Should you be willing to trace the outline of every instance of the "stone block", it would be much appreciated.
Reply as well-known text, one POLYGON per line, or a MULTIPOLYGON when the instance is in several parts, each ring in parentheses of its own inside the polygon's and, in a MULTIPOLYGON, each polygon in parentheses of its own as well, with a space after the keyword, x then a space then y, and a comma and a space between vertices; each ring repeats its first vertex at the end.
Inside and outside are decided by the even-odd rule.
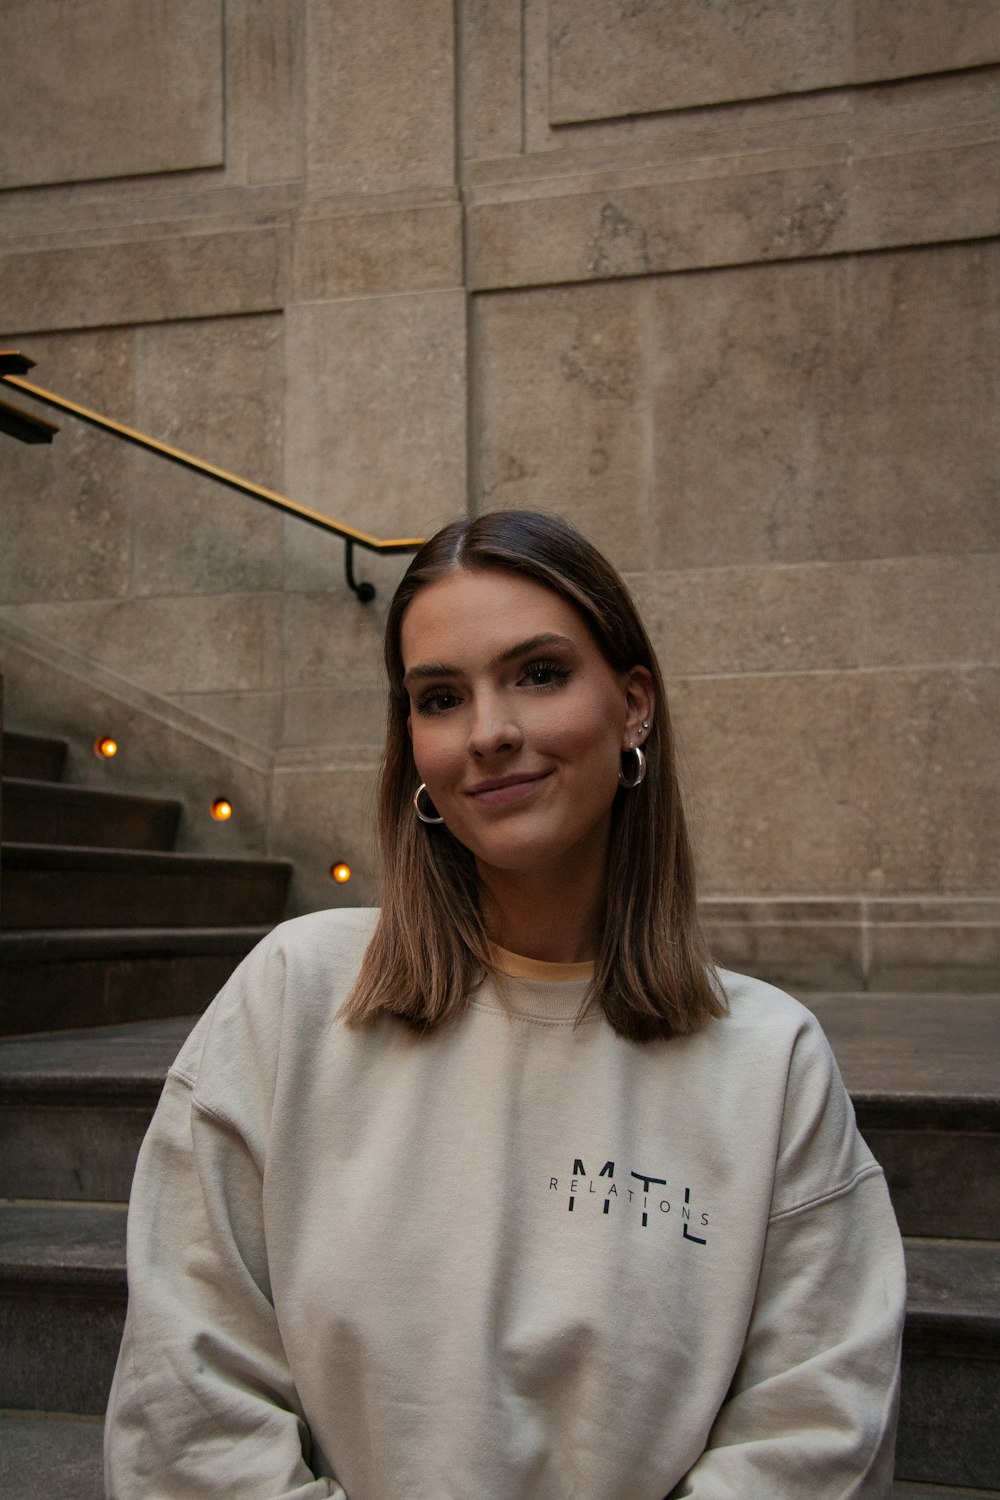
POLYGON ((477 290, 599 279, 834 253, 854 248, 849 220, 850 171, 841 151, 824 164, 767 171, 754 159, 696 176, 690 172, 681 180, 612 187, 596 192, 561 193, 473 203, 468 212, 469 279, 477 290))
POLYGON ((796 564, 780 566, 693 568, 635 575, 628 580, 664 669, 674 676, 695 676, 742 672, 782 672, 844 668, 856 665, 857 570, 853 564, 796 564))
POLYGON ((329 595, 305 595, 288 593, 284 600, 284 684, 289 688, 374 689, 384 693, 380 617, 369 607, 362 607, 352 600, 331 599, 329 595))
POLYGON ((368 764, 353 763, 276 767, 273 783, 271 817, 271 853, 296 860, 292 906, 304 911, 336 906, 365 906, 377 903, 374 804, 375 767, 370 760, 368 764), (351 882, 338 886, 329 877, 330 866, 343 860, 352 868, 351 882))
POLYGON ((25 334, 44 330, 147 323, 187 318, 215 317, 280 309, 285 299, 286 245, 283 231, 263 228, 140 239, 9 253, 0 256, 0 326, 25 334))
POLYGON ((851 173, 850 216, 852 249, 874 249, 996 236, 1000 228, 1000 148, 993 125, 987 127, 987 140, 959 140, 921 149, 920 142, 886 148, 878 140, 869 148, 861 147, 851 173))
POLYGON ((1000 923, 883 923, 872 921, 866 931, 868 989, 875 991, 903 993, 908 992, 1000 993, 1000 923))
POLYGON ((465 159, 493 158, 518 154, 522 148, 522 19, 519 7, 486 3, 481 0, 462 0, 460 11, 462 46, 461 111, 462 122, 461 143, 465 159))
MULTIPOLYGON (((284 374, 280 318, 269 316, 170 323, 137 330, 135 362, 135 424, 139 429, 226 470, 270 488, 281 489, 284 374)), ((134 504, 133 588, 140 595, 274 590, 282 586, 283 517, 265 504, 138 450, 133 457, 134 504)))
POLYGON ((697 0, 677 0, 670 6, 635 5, 632 0, 551 0, 550 13, 551 119, 557 124, 693 107, 798 91, 828 88, 850 80, 853 18, 850 0, 833 0, 818 6, 814 0, 793 0, 782 5, 761 4, 750 10, 738 0, 706 7, 697 0))
POLYGON ((287 394, 285 450, 288 493, 322 513, 382 537, 426 535, 465 508, 465 298, 459 290, 296 306, 288 311, 286 337, 287 394))
POLYGON ((462 235, 461 212, 457 204, 449 203, 300 220, 295 227, 293 245, 292 296, 297 301, 319 301, 335 298, 456 287, 462 284, 462 235))
POLYGON ((219 0, 81 0, 68 7, 59 0, 12 0, 4 6, 4 88, 0 97, 0 188, 50 184, 217 166, 223 162, 223 6, 219 0))
POLYGON ((362 746, 381 747, 385 736, 386 694, 384 689, 353 685, 347 678, 345 687, 310 690, 290 690, 285 693, 281 741, 282 746, 362 746))
POLYGON ((1000 663, 1000 554, 970 553, 957 556, 939 556, 871 561, 859 567, 859 658, 862 666, 887 666, 1000 663))
POLYGON ((854 498, 842 480, 846 445, 842 359, 845 263, 818 260, 659 279, 654 288, 655 389, 654 454, 658 564, 671 569, 709 564, 794 562, 851 555, 857 544, 854 498))
POLYGON ((264 749, 272 749, 280 743, 283 708, 283 694, 279 690, 227 693, 172 693, 169 700, 185 710, 229 731, 240 740, 264 749))
POLYGON ((851 672, 680 679, 667 684, 678 733, 681 772, 693 834, 701 889, 706 895, 776 895, 791 891, 835 895, 860 891, 867 815, 859 783, 857 734, 851 672))
POLYGON ((4 611, 4 615, 60 642, 70 643, 79 654, 139 685, 162 693, 249 691, 280 687, 281 656, 280 649, 281 600, 274 595, 206 595, 79 603, 22 605, 4 611))
POLYGON ((997 504, 997 471, 1000 460, 1000 426, 996 419, 996 393, 1000 372, 1000 243, 985 243, 870 256, 845 269, 850 279, 850 338, 839 359, 849 384, 843 416, 849 436, 839 465, 849 492, 858 498, 861 550, 870 557, 999 550, 1000 508, 997 504))
POLYGON ((454 8, 444 0, 377 0, 365 7, 330 5, 323 0, 308 0, 306 11, 306 84, 307 168, 311 185, 338 192, 386 192, 421 184, 451 186, 454 176, 454 8))
MULTIPOLYGON (((51 447, 29 446, 5 439, 0 444, 0 478, 4 499, 0 515, 0 603, 119 596, 128 590, 132 535, 130 511, 130 456, 126 447, 69 417, 57 418, 60 429, 51 447)), ((133 376, 132 334, 123 330, 103 330, 92 333, 37 335, 24 342, 24 351, 37 362, 34 383, 86 404, 129 417, 133 376)), ((54 420, 52 412, 18 395, 16 402, 54 420)))
POLYGON ((567 516, 623 569, 643 568, 649 556, 647 383, 648 288, 611 283, 592 287, 541 289, 509 296, 478 299, 475 337, 479 448, 475 486, 479 510, 511 507, 547 509, 567 516))
POLYGON ((991 0, 912 0, 903 8, 892 0, 872 0, 853 7, 855 65, 854 76, 857 82, 976 67, 1000 61, 1000 11, 991 0))
POLYGON ((742 923, 715 921, 709 911, 703 918, 705 933, 714 961, 726 968, 758 977, 798 995, 812 991, 841 991, 861 988, 864 982, 862 931, 859 923, 810 922, 806 920, 792 923, 769 922, 742 923))
POLYGON ((226 86, 226 175, 253 184, 299 181, 305 176, 305 12, 300 0, 226 0, 227 63, 226 86))
POLYGON ((871 894, 920 891, 956 894, 1000 888, 1000 849, 984 831, 992 826, 997 793, 996 731, 1000 669, 985 667, 860 673, 854 687, 855 788, 852 796, 865 801, 864 875, 858 888, 871 894))

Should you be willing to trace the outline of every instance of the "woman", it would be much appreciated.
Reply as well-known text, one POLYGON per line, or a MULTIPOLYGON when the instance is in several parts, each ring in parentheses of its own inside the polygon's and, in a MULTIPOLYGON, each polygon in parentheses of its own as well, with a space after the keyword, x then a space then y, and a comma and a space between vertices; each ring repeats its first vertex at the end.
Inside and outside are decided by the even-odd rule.
POLYGON ((330 910, 281 926, 246 960, 191 1035, 171 1073, 138 1166, 129 1224, 130 1311, 108 1416, 108 1494, 115 1500, 213 1497, 378 1500, 723 1500, 794 1500, 889 1495, 903 1293, 901 1248, 881 1172, 856 1133, 849 1101, 816 1021, 790 998, 758 981, 712 971, 701 942, 663 687, 653 651, 618 574, 575 530, 549 516, 502 512, 448 525, 415 556, 386 621, 389 721, 379 800, 385 889, 382 913, 330 910))

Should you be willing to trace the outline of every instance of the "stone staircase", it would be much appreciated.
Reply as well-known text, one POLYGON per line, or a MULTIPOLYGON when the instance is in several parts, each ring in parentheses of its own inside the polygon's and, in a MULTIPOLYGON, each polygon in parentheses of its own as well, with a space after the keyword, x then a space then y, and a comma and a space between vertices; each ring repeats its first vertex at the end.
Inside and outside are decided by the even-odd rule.
MULTIPOLYGON (((125 1310, 125 1207, 135 1156, 168 1066, 193 1020, 241 955, 280 915, 288 867, 279 862, 198 858, 169 851, 178 809, 168 802, 87 792, 59 784, 59 745, 5 736, 4 829, 0 990, 0 1286, 0 1495, 26 1500, 56 1494, 86 1500, 101 1496, 101 1421, 125 1310)), ((813 997, 852 1093, 862 1129, 885 1168, 906 1241, 910 1284, 895 1500, 1000 1496, 1000 1004, 994 997, 837 995, 813 997)))
POLYGON ((58 1494, 79 1500, 102 1496, 101 1421, 125 1312, 125 1209, 136 1155, 169 1064, 193 1022, 241 958, 283 914, 291 866, 281 860, 208 857, 173 851, 182 809, 178 802, 71 786, 60 781, 67 747, 58 740, 4 733, 0 925, 0 1495, 21 1499, 58 1494))

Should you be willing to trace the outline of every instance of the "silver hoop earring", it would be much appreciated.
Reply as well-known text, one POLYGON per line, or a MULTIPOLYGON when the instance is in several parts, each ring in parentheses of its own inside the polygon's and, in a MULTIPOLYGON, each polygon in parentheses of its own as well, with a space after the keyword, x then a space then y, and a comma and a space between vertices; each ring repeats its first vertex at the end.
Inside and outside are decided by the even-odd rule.
POLYGON ((642 782, 646 772, 646 758, 640 747, 634 745, 629 753, 635 754, 636 760, 636 767, 635 774, 632 780, 628 781, 620 768, 618 779, 620 785, 628 790, 635 790, 642 782))
MULTIPOLYGON (((417 816, 420 821, 426 824, 442 824, 445 820, 441 815, 430 816, 421 810, 420 801, 421 794, 426 793, 426 783, 421 783, 412 799, 414 808, 417 816)), ((433 803, 429 801, 429 805, 433 808, 433 803)))

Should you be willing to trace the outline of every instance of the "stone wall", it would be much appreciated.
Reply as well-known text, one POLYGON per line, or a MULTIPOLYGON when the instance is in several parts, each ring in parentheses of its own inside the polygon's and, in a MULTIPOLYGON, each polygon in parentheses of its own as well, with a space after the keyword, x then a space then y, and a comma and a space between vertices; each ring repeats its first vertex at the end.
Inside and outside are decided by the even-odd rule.
MULTIPOLYGON (((922 943, 951 981, 995 965, 1000 854, 986 811, 995 794, 1000 508, 1000 12, 993 0, 788 0, 782 4, 643 0, 376 0, 366 7, 293 0, 0 0, 6 83, 0 101, 0 332, 37 361, 37 382, 377 534, 424 534, 463 508, 545 505, 574 518, 624 569, 648 617, 673 689, 702 869, 721 949, 751 966, 769 952, 807 982, 894 983, 922 943)), ((305 900, 369 899, 372 889, 366 812, 381 721, 378 606, 360 607, 346 591, 338 543, 66 420, 52 449, 1 446, 0 618, 45 639, 255 747, 271 765, 270 844, 301 857, 305 900), (351 857, 359 877, 341 894, 322 884, 326 857, 351 857)), ((384 603, 400 562, 361 558, 384 603)))

